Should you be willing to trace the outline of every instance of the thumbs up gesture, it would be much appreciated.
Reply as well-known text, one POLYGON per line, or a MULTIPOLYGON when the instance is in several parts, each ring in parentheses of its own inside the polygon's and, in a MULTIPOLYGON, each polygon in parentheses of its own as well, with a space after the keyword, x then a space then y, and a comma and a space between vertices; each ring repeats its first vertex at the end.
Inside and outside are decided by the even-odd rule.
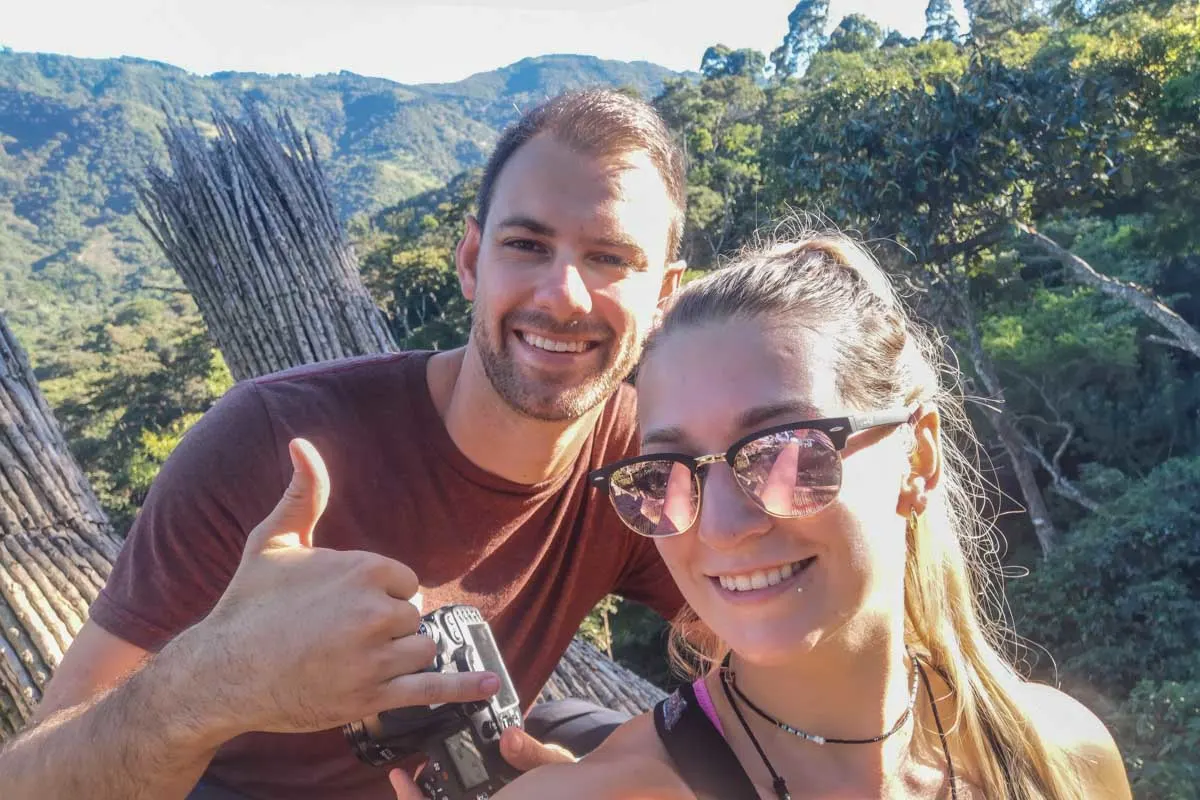
POLYGON ((337 727, 388 708, 485 699, 500 688, 497 677, 489 673, 443 674, 421 672, 435 657, 434 641, 417 633, 421 613, 409 600, 418 590, 418 576, 405 564, 377 554, 323 549, 314 535, 329 498, 329 477, 321 457, 310 443, 298 438, 289 444, 294 476, 277 506, 249 535, 240 564, 226 590, 208 617, 184 635, 204 674, 196 677, 220 686, 215 698, 229 731, 309 732, 337 727))

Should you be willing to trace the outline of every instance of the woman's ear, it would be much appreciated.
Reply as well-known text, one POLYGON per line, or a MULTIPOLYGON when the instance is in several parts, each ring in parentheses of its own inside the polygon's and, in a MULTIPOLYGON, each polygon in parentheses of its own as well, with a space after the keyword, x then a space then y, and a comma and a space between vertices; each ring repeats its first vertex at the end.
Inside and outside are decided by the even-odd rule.
POLYGON ((930 404, 922 404, 914 414, 913 431, 913 445, 909 460, 909 472, 902 485, 897 511, 904 517, 923 513, 928 501, 928 496, 939 484, 941 473, 940 416, 936 407, 930 404))

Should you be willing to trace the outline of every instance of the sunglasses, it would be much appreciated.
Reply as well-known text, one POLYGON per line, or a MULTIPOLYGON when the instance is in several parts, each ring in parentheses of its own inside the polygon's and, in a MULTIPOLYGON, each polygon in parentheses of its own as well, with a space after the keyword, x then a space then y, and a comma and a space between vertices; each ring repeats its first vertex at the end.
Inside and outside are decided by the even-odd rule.
POLYGON ((607 493, 620 519, 635 533, 654 538, 673 536, 691 529, 699 516, 702 476, 709 466, 722 460, 730 466, 741 490, 768 515, 783 518, 797 518, 815 514, 832 504, 840 491, 842 480, 842 452, 851 433, 912 421, 916 406, 881 412, 796 422, 769 427, 741 438, 724 453, 697 456, 675 453, 655 453, 625 459, 594 470, 589 475, 589 484, 607 493))

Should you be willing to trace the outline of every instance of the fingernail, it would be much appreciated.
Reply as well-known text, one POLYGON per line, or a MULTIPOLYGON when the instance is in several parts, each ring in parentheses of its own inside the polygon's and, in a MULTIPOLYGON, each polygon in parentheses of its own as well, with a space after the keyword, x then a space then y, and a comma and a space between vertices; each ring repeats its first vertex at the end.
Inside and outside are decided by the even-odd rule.
POLYGON ((520 754, 523 748, 523 741, 521 737, 517 736, 510 736, 508 739, 507 745, 511 755, 515 756, 520 754))
POLYGON ((481 690, 490 694, 493 694, 499 691, 500 685, 499 679, 493 675, 488 675, 481 680, 480 684, 481 690))

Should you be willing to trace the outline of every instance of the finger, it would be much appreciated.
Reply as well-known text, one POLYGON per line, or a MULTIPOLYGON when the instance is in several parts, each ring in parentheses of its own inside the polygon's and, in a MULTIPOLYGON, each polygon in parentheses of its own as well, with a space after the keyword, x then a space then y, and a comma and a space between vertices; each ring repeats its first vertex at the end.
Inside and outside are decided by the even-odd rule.
POLYGON ((509 764, 518 770, 524 772, 549 764, 575 763, 577 759, 571 752, 561 746, 542 743, 523 729, 514 727, 506 729, 501 736, 500 743, 501 754, 509 764))
POLYGON ((431 667, 434 662, 437 650, 434 641, 426 635, 411 634, 387 641, 376 651, 378 655, 376 676, 380 684, 385 687, 397 678, 418 673, 431 667))
POLYGON ((369 633, 380 641, 399 640, 417 633, 421 622, 420 613, 414 605, 406 600, 399 600, 389 596, 380 599, 377 609, 365 612, 364 624, 369 633))
POLYGON ((448 673, 419 672, 412 674, 400 675, 386 682, 381 692, 381 708, 392 708, 433 705, 444 703, 464 703, 484 700, 494 695, 500 688, 499 679, 492 673, 482 672, 448 673))
POLYGON ((274 509, 251 533, 247 541, 247 552, 262 552, 273 547, 312 547, 314 529, 327 505, 329 494, 329 476, 323 460, 313 445, 303 439, 293 439, 288 445, 293 467, 292 478, 281 499, 274 509))
POLYGON ((389 780, 396 794, 397 800, 424 800, 424 796, 410 777, 399 769, 392 769, 389 773, 389 780))

